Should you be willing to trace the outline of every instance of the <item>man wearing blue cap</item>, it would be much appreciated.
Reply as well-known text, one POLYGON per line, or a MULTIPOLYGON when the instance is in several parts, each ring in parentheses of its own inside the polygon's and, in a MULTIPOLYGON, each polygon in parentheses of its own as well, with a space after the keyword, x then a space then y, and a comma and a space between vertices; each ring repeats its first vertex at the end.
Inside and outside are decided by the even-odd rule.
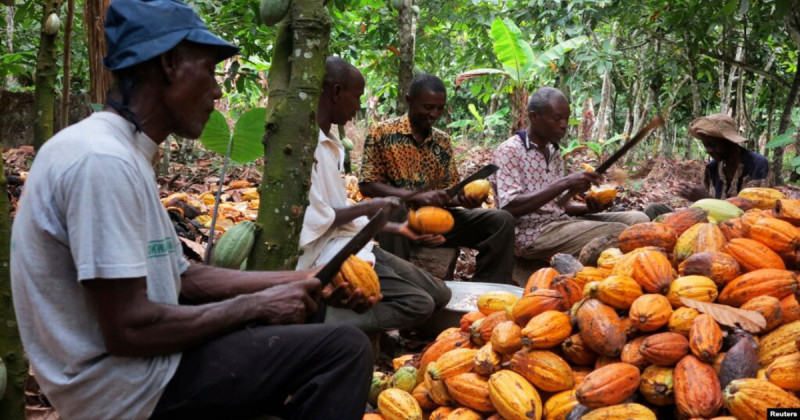
POLYGON ((176 0, 113 0, 105 22, 109 53, 104 62, 115 76, 105 109, 53 136, 39 151, 30 173, 13 227, 11 268, 14 303, 24 346, 43 390, 63 419, 244 418, 266 414, 299 419, 357 419, 363 416, 373 359, 367 337, 351 325, 301 324, 318 310, 319 301, 366 311, 374 302, 343 295, 341 289, 323 290, 313 271, 285 272, 242 272, 188 264, 181 256, 181 246, 159 197, 151 161, 170 132, 188 138, 198 138, 221 92, 215 78, 216 63, 237 53, 238 49, 210 33, 191 8, 176 0), (194 304, 181 306, 179 297, 194 304))

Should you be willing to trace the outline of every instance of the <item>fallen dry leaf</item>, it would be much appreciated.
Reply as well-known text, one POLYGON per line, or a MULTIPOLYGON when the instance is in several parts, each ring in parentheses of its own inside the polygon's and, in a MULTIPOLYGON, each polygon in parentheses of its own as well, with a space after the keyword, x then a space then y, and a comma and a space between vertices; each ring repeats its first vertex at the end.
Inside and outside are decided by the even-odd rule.
POLYGON ((702 313, 708 314, 718 323, 726 326, 740 328, 752 333, 757 333, 763 330, 766 326, 766 319, 759 313, 755 311, 745 310, 726 305, 704 302, 688 298, 682 297, 679 300, 686 306, 695 309, 702 313))

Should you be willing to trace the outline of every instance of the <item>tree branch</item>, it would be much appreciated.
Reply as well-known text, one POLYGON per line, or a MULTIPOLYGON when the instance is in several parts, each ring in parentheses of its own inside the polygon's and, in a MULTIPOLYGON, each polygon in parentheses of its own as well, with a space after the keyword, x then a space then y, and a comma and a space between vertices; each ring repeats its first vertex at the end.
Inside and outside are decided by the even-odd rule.
MULTIPOLYGON (((724 63, 736 66, 746 71, 757 74, 774 81, 787 88, 791 87, 790 83, 776 74, 769 72, 753 66, 747 63, 716 53, 702 49, 698 49, 699 53, 708 57, 724 62, 724 63)), ((654 38, 672 45, 681 46, 674 41, 665 38, 659 34, 650 32, 650 33, 654 38)))

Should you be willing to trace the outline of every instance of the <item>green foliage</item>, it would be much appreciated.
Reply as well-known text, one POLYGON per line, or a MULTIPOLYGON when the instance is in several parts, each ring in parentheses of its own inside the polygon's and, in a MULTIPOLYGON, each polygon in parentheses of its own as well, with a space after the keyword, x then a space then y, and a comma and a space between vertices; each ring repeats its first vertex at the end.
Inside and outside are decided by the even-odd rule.
POLYGON ((263 156, 264 150, 261 141, 265 132, 266 108, 255 108, 244 113, 236 123, 233 134, 231 134, 225 117, 218 111, 213 111, 205 127, 200 139, 203 145, 210 150, 222 155, 226 155, 229 144, 232 140, 230 159, 240 163, 247 163, 263 156))

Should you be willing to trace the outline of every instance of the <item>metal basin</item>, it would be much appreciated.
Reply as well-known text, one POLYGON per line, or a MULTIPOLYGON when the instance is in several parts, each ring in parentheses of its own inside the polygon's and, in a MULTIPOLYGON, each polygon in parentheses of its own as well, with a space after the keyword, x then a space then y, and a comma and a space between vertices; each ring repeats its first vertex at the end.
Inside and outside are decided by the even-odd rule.
POLYGON ((415 328, 424 336, 434 337, 447 328, 459 326, 461 317, 465 314, 469 312, 478 310, 475 304, 469 304, 468 299, 477 302, 477 297, 485 293, 493 291, 507 291, 513 293, 518 297, 522 297, 524 289, 516 286, 505 284, 474 282, 467 282, 445 281, 446 285, 452 290, 452 295, 450 301, 446 307, 435 313, 421 325, 415 328))

